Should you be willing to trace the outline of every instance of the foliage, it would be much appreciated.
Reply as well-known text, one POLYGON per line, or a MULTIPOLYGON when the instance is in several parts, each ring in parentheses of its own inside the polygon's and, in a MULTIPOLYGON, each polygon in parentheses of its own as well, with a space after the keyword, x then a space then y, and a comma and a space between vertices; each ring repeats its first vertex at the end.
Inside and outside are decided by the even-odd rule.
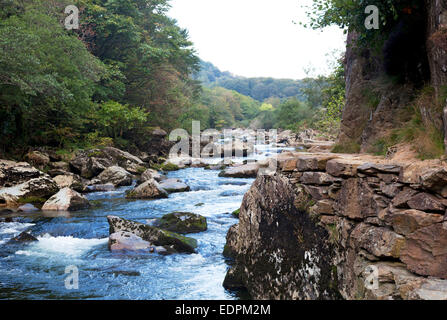
POLYGON ((189 40, 187 31, 177 26, 176 21, 166 16, 170 0, 78 0, 73 3, 67 0, 24 0, 19 2, 7 0, 1 0, 0 6, 0 147, 4 150, 9 149, 12 141, 22 145, 47 145, 66 149, 87 143, 111 143, 107 138, 120 142, 133 144, 138 137, 147 133, 146 128, 156 125, 169 129, 177 127, 185 120, 182 116, 186 113, 192 113, 197 109, 200 87, 197 82, 190 79, 190 75, 198 70, 198 60, 189 40), (69 4, 76 4, 80 10, 80 29, 68 31, 64 27, 64 8, 69 4))
POLYGON ((128 132, 133 129, 143 126, 147 120, 148 114, 140 107, 131 107, 128 105, 123 105, 114 101, 109 101, 99 105, 95 108, 95 112, 92 117, 96 128, 98 129, 102 136, 116 138, 122 138, 126 132, 128 132))
POLYGON ((200 72, 193 77, 205 86, 210 88, 217 87, 222 87, 229 90, 233 90, 241 94, 262 102, 270 98, 276 98, 285 99, 293 97, 296 97, 303 100, 304 96, 302 90, 304 83, 299 80, 265 78, 247 78, 234 75, 228 72, 222 72, 212 64, 208 62, 200 61, 200 72))
POLYGON ((412 14, 417 11, 423 10, 425 5, 422 1, 416 0, 401 0, 399 1, 389 0, 313 0, 312 5, 306 9, 310 19, 309 23, 303 25, 315 29, 324 28, 331 25, 337 25, 346 31, 356 31, 359 35, 359 40, 361 44, 371 47, 372 42, 382 41, 384 35, 389 34, 400 18, 404 15, 412 14), (367 16, 365 10, 368 5, 375 5, 379 10, 380 30, 369 30, 365 28, 365 20, 367 16))

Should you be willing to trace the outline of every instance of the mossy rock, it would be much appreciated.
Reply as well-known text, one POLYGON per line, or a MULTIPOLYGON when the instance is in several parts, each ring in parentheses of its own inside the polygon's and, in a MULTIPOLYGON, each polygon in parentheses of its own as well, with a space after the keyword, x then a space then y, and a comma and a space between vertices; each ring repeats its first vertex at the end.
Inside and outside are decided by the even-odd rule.
POLYGON ((238 209, 234 211, 233 210, 232 214, 234 217, 239 219, 240 209, 238 209))
POLYGON ((196 239, 186 237, 177 233, 140 223, 127 220, 113 216, 108 216, 109 226, 110 224, 109 233, 112 234, 120 231, 129 232, 156 246, 162 246, 170 253, 194 253, 198 245, 196 239))
POLYGON ((43 205, 47 200, 48 199, 38 197, 30 196, 31 197, 26 197, 20 198, 17 202, 20 204, 32 204, 43 205))
POLYGON ((166 163, 161 166, 161 170, 167 172, 174 171, 178 171, 180 169, 177 165, 170 163, 166 163))
POLYGON ((170 163, 166 163, 162 164, 156 164, 152 165, 151 169, 153 169, 159 171, 167 172, 176 171, 180 170, 180 169, 177 165, 170 163))
POLYGON ((196 214, 185 212, 175 212, 166 215, 159 219, 153 225, 164 230, 165 230, 182 234, 193 233, 198 233, 203 232, 207 230, 207 221, 205 217, 196 214))

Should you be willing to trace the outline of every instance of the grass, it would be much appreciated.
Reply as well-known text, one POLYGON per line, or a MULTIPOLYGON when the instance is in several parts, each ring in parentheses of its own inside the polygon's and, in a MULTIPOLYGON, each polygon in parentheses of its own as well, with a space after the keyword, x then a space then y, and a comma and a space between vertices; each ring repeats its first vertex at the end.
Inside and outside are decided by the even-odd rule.
MULTIPOLYGON (((398 116, 401 120, 402 124, 400 127, 393 130, 386 136, 381 138, 375 142, 369 152, 378 155, 385 156, 390 148, 398 144, 405 143, 411 144, 417 154, 419 159, 423 160, 441 158, 444 154, 444 133, 433 123, 428 123, 422 119, 421 111, 430 106, 432 114, 439 115, 442 111, 442 106, 441 102, 446 100, 441 97, 437 99, 434 92, 434 89, 430 87, 425 87, 419 94, 414 101, 413 105, 403 110, 398 116)), ((441 95, 447 96, 447 90, 443 88, 441 95)))
POLYGON ((360 144, 352 141, 345 143, 339 143, 335 145, 334 146, 331 151, 334 153, 339 153, 352 154, 359 153, 361 148, 360 144))

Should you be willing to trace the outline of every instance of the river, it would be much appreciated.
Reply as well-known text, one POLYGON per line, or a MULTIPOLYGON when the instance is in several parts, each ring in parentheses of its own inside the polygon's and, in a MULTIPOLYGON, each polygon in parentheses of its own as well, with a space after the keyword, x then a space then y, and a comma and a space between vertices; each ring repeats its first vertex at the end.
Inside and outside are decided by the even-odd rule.
MULTIPOLYGON (((219 171, 213 171, 200 168, 190 168, 168 173, 169 178, 179 178, 191 187, 191 192, 173 194, 167 199, 150 201, 144 200, 125 200, 125 191, 132 187, 121 188, 115 191, 88 194, 87 198, 93 202, 93 207, 87 210, 71 213, 49 215, 42 213, 15 216, 13 223, 0 223, 0 299, 115 299, 180 300, 221 299, 230 300, 240 298, 235 294, 227 291, 221 287, 228 267, 222 254, 228 229, 238 221, 230 213, 240 207, 244 195, 248 190, 255 179, 238 179, 218 177, 219 171), (190 236, 198 240, 197 254, 176 254, 168 256, 137 252, 109 252, 108 247, 109 228, 106 217, 112 215, 139 222, 146 223, 150 220, 175 211, 192 212, 205 216, 208 221, 208 231, 190 236), (66 290, 65 281, 69 275, 65 273, 66 266, 75 266, 79 271, 79 288, 74 290, 66 290), (12 244, 7 241, 24 230, 39 238, 38 242, 27 244, 12 244)), ((258 152, 254 158, 261 159, 281 151, 281 149, 257 146, 258 152)))

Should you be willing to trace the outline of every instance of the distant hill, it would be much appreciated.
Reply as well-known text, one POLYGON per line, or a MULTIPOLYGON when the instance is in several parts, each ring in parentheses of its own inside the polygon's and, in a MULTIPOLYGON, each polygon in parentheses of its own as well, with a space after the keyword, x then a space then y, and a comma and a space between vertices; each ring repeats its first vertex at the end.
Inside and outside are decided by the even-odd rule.
POLYGON ((209 62, 201 61, 200 65, 201 69, 194 77, 194 79, 200 81, 205 87, 222 87, 229 90, 233 90, 239 93, 253 98, 254 99, 262 102, 270 98, 277 98, 284 99, 294 97, 296 97, 300 100, 305 100, 302 89, 306 86, 304 82, 299 80, 264 78, 248 78, 234 75, 229 72, 223 72, 211 63, 209 62))

